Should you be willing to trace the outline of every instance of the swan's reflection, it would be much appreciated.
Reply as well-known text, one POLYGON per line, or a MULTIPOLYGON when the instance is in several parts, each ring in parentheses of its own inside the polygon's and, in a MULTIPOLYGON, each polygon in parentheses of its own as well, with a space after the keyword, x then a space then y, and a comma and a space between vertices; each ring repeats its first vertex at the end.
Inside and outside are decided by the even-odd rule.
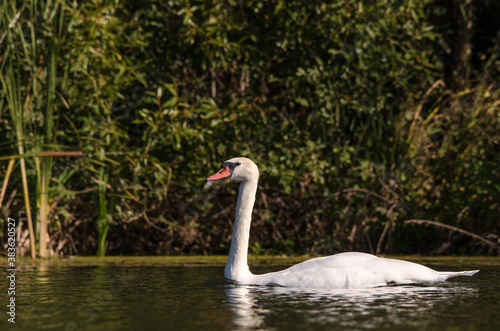
POLYGON ((253 293, 250 286, 244 285, 230 284, 225 287, 224 291, 227 297, 227 302, 233 313, 233 323, 237 326, 247 328, 258 328, 263 324, 266 314, 269 310, 260 308, 257 303, 257 297, 256 293, 253 293))
POLYGON ((236 327, 248 329, 279 326, 283 323, 290 325, 330 325, 335 322, 336 327, 365 327, 424 326, 435 316, 451 307, 460 298, 477 295, 477 289, 463 285, 455 285, 444 284, 436 286, 394 286, 357 290, 317 290, 281 287, 228 284, 224 289, 227 299, 227 303, 233 314, 232 321, 236 327))

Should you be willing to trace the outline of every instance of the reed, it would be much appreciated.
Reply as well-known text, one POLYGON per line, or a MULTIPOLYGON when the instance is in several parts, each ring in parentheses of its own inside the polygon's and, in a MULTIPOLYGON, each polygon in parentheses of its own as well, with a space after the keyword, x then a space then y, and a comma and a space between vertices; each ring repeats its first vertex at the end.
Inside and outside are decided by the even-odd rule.
POLYGON ((5 88, 6 100, 15 129, 17 151, 19 156, 22 175, 23 191, 30 235, 31 249, 31 255, 34 259, 36 252, 35 242, 38 236, 39 253, 40 257, 48 257, 47 246, 48 241, 47 228, 49 223, 48 218, 50 210, 50 184, 53 162, 53 157, 47 156, 42 158, 38 157, 48 146, 55 147, 54 130, 54 113, 57 107, 55 102, 57 74, 56 75, 58 46, 62 35, 65 3, 61 1, 27 1, 18 9, 15 2, 8 2, 4 0, 2 4, 2 26, 8 27, 3 36, 6 42, 0 75, 2 83, 5 88), (37 179, 36 192, 36 204, 37 224, 33 223, 31 214, 30 197, 27 172, 27 160, 34 166, 37 179), (43 118, 42 133, 33 121, 37 118, 43 118), (45 22, 45 29, 39 29, 35 28, 36 22, 45 22), (35 224, 40 236, 33 229, 35 224))
MULTIPOLYGON (((30 193, 29 193, 25 159, 22 157, 24 153, 23 107, 25 105, 30 104, 28 95, 23 106, 22 100, 22 93, 23 87, 21 83, 21 72, 20 55, 14 46, 15 44, 11 28, 7 32, 6 38, 8 45, 0 69, 0 80, 5 91, 7 105, 14 128, 16 139, 17 151, 20 156, 20 165, 23 191, 26 214, 29 232, 31 257, 35 260, 36 256, 35 237, 33 227, 30 202, 30 193)), ((5 20, 14 22, 15 14, 15 10, 4 10, 3 15, 5 20)), ((4 9, 9 9, 6 5, 4 9)))
POLYGON ((106 239, 109 228, 109 224, 107 206, 106 193, 106 189, 108 178, 107 170, 104 166, 100 168, 100 176, 98 185, 99 199, 99 207, 98 230, 98 239, 97 256, 104 256, 106 251, 106 239))
MULTIPOLYGON (((42 158, 42 166, 39 173, 41 191, 39 195, 40 206, 39 211, 40 233, 40 257, 47 257, 47 244, 48 240, 47 229, 49 223, 48 218, 50 204, 49 195, 50 179, 52 170, 53 158, 51 157, 42 158)), ((48 55, 47 78, 47 98, 45 117, 45 143, 50 145, 53 141, 53 122, 54 118, 53 114, 54 110, 55 85, 56 79, 56 46, 51 44, 48 55)))
POLYGON ((1 211, 3 201, 4 199, 9 180, 13 170, 15 163, 15 159, 10 159, 9 162, 4 178, 1 191, 0 192, 0 209, 1 211))

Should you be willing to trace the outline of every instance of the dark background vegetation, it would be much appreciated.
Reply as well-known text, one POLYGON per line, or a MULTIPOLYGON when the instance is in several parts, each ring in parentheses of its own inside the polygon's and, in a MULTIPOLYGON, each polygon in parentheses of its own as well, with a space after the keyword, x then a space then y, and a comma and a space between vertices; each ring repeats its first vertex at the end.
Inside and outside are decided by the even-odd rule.
MULTIPOLYGON (((500 2, 492 0, 270 1, 25 1, 1 0, 0 89, 0 174, 4 174, 1 204, 2 223, 10 216, 18 221, 18 246, 27 255, 31 236, 40 256, 84 254, 226 254, 230 243, 237 188, 236 183, 220 183, 205 191, 204 179, 231 157, 246 156, 257 162, 261 175, 251 234, 250 253, 327 254, 348 250, 398 254, 499 254, 500 225, 500 102, 499 94, 500 2), (28 194, 34 229, 29 235, 25 198, 28 194), (27 188, 23 188, 22 158, 25 162, 27 188)), ((3 249, 6 253, 7 235, 3 224, 3 249)))

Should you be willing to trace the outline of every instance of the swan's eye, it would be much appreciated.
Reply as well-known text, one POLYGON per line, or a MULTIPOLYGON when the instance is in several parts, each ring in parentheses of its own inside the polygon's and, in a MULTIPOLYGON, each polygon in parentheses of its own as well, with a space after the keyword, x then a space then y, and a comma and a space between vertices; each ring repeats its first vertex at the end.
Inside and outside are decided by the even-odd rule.
POLYGON ((219 174, 220 174, 227 168, 232 175, 234 169, 238 166, 242 164, 239 162, 226 162, 222 164, 221 167, 219 174))

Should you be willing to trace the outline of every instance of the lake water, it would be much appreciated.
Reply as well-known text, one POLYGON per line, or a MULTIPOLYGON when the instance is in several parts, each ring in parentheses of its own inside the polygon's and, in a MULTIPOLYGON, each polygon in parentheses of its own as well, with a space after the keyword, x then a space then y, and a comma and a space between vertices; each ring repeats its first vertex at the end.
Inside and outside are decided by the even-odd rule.
MULTIPOLYGON (((19 260, 16 275, 16 325, 7 321, 8 281, 1 282, 0 299, 2 308, 0 330, 36 330, 40 329, 73 330, 324 330, 340 329, 357 330, 367 329, 422 330, 500 330, 500 258, 406 258, 440 270, 482 269, 476 276, 455 278, 444 283, 425 286, 397 286, 359 290, 337 290, 323 291, 264 286, 244 286, 231 283, 223 279, 224 257, 113 257, 109 258, 77 258, 42 261, 19 260)), ((250 262, 252 271, 259 273, 278 270, 295 263, 300 259, 252 258, 250 262)), ((6 259, 0 259, 0 263, 7 265, 6 259)))

